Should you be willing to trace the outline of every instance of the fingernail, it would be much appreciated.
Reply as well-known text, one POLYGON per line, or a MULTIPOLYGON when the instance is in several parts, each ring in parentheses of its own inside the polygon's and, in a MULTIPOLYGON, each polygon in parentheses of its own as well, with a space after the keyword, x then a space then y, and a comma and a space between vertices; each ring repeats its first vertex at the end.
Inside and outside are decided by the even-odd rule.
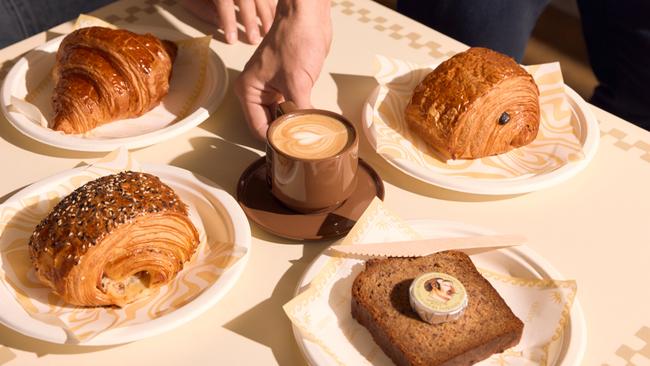
POLYGON ((255 29, 256 30, 251 30, 249 33, 249 40, 252 42, 250 43, 256 44, 260 42, 260 36, 259 31, 255 29))
POLYGON ((225 35, 226 41, 227 43, 232 44, 236 42, 237 38, 237 33, 235 32, 227 32, 225 35))

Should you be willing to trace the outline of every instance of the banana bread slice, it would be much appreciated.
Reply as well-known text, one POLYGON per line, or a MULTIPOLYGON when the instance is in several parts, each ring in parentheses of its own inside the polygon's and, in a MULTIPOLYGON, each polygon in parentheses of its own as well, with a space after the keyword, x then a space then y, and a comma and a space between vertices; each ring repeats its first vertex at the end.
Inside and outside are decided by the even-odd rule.
POLYGON ((516 345, 520 340, 523 330, 523 323, 513 313, 491 284, 481 275, 467 255, 457 251, 446 251, 419 258, 393 258, 368 260, 364 271, 357 276, 352 287, 352 316, 370 331, 375 341, 397 365, 470 365, 516 345), (442 272, 454 276, 465 286, 468 296, 468 305, 463 315, 457 320, 439 324, 430 324, 420 319, 409 303, 409 287, 414 278, 426 272, 442 272))

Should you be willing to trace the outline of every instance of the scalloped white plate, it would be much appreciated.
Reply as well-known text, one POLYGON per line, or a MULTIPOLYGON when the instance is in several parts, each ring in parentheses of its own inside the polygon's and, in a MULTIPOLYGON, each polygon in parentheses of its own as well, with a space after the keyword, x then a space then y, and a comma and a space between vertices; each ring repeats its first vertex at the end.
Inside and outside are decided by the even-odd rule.
MULTIPOLYGON (((12 96, 22 100, 29 92, 28 88, 36 89, 28 79, 28 73, 32 67, 38 69, 33 74, 46 75, 53 67, 56 53, 64 35, 51 40, 36 48, 16 62, 5 78, 0 95, 0 104, 3 114, 16 129, 27 136, 45 144, 65 149, 79 151, 110 152, 121 146, 132 149, 148 146, 177 136, 197 126, 209 117, 217 108, 224 98, 228 85, 228 77, 226 66, 216 53, 212 39, 208 55, 203 86, 197 96, 194 108, 182 119, 174 122, 174 118, 168 117, 169 120, 159 120, 156 110, 164 107, 165 99, 154 109, 137 118, 117 121, 97 127, 90 136, 80 135, 68 135, 42 126, 10 107, 12 96), (145 122, 146 128, 142 128, 143 124, 137 122, 145 122)), ((149 26, 128 26, 124 28, 139 33, 151 33, 160 38, 174 41, 192 38, 176 30, 149 26)), ((172 74, 172 83, 177 79, 182 79, 182 75, 172 74)), ((187 94, 193 91, 187 89, 187 94)))
MULTIPOLYGON (((525 246, 516 247, 487 252, 471 256, 472 260, 478 267, 523 278, 533 278, 562 280, 563 276, 549 263, 531 249, 525 246)), ((549 365, 580 365, 585 353, 587 341, 587 331, 583 311, 576 296, 572 306, 569 319, 557 347, 552 347, 549 356, 549 365)), ((456 222, 425 219, 406 221, 411 227, 425 237, 446 237, 496 234, 489 230, 456 222)), ((332 366, 339 364, 317 344, 304 337, 294 325, 293 332, 300 349, 310 365, 319 366, 332 366)), ((303 291, 328 260, 329 256, 321 254, 309 266, 300 280, 296 290, 296 295, 303 291)), ((491 365, 490 361, 486 360, 476 365, 491 365)), ((371 335, 366 332, 360 332, 358 337, 371 335)), ((354 323, 360 329, 365 329, 360 324, 354 323)), ((388 357, 382 359, 390 364, 388 357)), ((377 366, 387 366, 383 364, 377 366)))
MULTIPOLYGON (((163 333, 192 320, 216 304, 234 285, 241 275, 250 256, 251 240, 250 226, 245 215, 238 204, 231 195, 208 180, 181 168, 165 165, 141 164, 142 171, 156 175, 166 184, 173 188, 181 198, 189 207, 190 215, 197 228, 203 227, 208 236, 221 228, 221 223, 231 231, 233 245, 247 252, 237 262, 221 274, 219 278, 195 298, 181 307, 159 317, 142 323, 108 329, 80 345, 110 345, 126 343, 163 333)), ((8 285, 0 276, 0 302, 2 310, 0 314, 0 323, 27 336, 55 343, 63 344, 69 339, 62 328, 43 322, 32 317, 27 313, 7 287, 8 285)), ((80 172, 86 167, 80 167, 63 172, 29 186, 10 197, 3 205, 51 190, 80 172)), ((2 268, 2 257, 0 257, 0 268, 2 268)))
MULTIPOLYGON (((595 155, 599 144, 600 134, 598 123, 589 106, 575 91, 565 85, 565 92, 569 106, 578 123, 576 130, 578 139, 581 144, 584 155, 583 159, 563 165, 557 169, 539 174, 530 174, 508 179, 492 180, 464 177, 458 177, 438 174, 434 172, 407 160, 388 157, 380 154, 387 162, 406 174, 423 182, 455 191, 477 194, 490 195, 502 195, 526 193, 550 187, 569 179, 586 167, 595 155)), ((373 111, 372 107, 376 102, 380 86, 378 86, 369 96, 363 107, 362 118, 363 131, 371 145, 376 151, 377 142, 371 128, 373 121, 373 111)))

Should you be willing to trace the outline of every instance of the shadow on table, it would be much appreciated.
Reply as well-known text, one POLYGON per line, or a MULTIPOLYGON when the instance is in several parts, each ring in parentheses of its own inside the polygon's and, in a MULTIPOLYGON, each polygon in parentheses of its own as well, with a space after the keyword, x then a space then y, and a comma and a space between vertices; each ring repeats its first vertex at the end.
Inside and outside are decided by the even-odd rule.
MULTIPOLYGON (((30 183, 18 188, 17 188, 10 192, 5 194, 2 196, 0 196, 0 204, 4 204, 6 201, 17 193, 26 188, 30 186, 33 183, 30 183)), ((86 166, 92 163, 92 161, 82 161, 78 163, 71 169, 75 169, 81 167, 86 166)))
POLYGON ((201 124, 200 128, 219 136, 225 140, 236 144, 252 148, 262 152, 266 149, 264 142, 255 139, 250 132, 241 109, 238 99, 234 93, 232 85, 240 73, 240 71, 229 68, 227 70, 229 83, 227 91, 222 102, 216 111, 212 114, 210 118, 201 124), (229 116, 225 120, 222 116, 229 116))
POLYGON ((363 132, 362 121, 362 110, 367 98, 378 84, 376 80, 370 76, 333 73, 331 75, 337 86, 338 94, 337 101, 343 115, 353 122, 362 136, 360 136, 360 156, 376 170, 384 181, 397 187, 420 195, 443 200, 469 202, 479 202, 503 200, 518 196, 516 195, 502 195, 498 196, 478 195, 453 191, 422 182, 404 173, 390 164, 374 151, 363 132))
MULTIPOLYGON (((251 164, 260 158, 259 154, 244 147, 217 137, 196 137, 189 140, 194 150, 178 156, 169 164, 186 169, 206 178, 215 183, 236 199, 237 183, 244 170, 251 164)), ((251 222, 251 228, 253 237, 266 241, 282 244, 299 244, 303 242, 281 238, 268 233, 256 224, 251 222)))
POLYGON ((271 349, 276 360, 279 365, 296 365, 295 355, 301 353, 294 339, 291 323, 284 312, 282 306, 294 297, 298 280, 316 257, 328 246, 329 242, 309 243, 304 245, 301 259, 289 261, 293 264, 284 274, 277 283, 270 298, 263 301, 224 325, 225 328, 258 343, 265 345, 271 349))
MULTIPOLYGON (((233 84, 241 71, 229 68, 227 68, 228 80, 228 85, 226 94, 218 109, 212 114, 210 118, 201 124, 200 127, 223 138, 223 139, 239 145, 247 146, 264 152, 264 143, 255 139, 249 131, 238 100, 233 90, 233 84), (227 121, 220 118, 222 116, 232 116, 227 121)), ((179 20, 186 24, 190 25, 197 30, 208 35, 212 35, 214 40, 225 44, 223 32, 219 31, 215 25, 200 20, 181 6, 179 4, 162 2, 155 5, 167 11, 179 20)), ((247 43, 245 34, 240 28, 238 31, 238 42, 247 43)), ((166 16, 157 14, 168 23, 170 27, 175 27, 167 21, 166 16)))
MULTIPOLYGON (((316 257, 328 246, 328 242, 318 243, 304 243, 280 238, 267 233, 252 223, 252 233, 255 238, 284 245, 304 245, 301 259, 291 261, 291 266, 282 276, 276 285, 270 298, 266 299, 227 323, 224 328, 270 348, 278 364, 285 365, 296 364, 296 355, 300 353, 295 342, 286 340, 294 338, 290 324, 281 306, 293 298, 297 280, 316 257)), ((197 137, 189 140, 194 150, 178 156, 170 164, 190 170, 213 181, 235 197, 236 185, 241 174, 248 166, 259 158, 259 154, 241 145, 254 141, 250 136, 246 128, 235 128, 227 125, 234 123, 243 123, 243 120, 212 120, 203 124, 202 128, 220 135, 225 139, 214 137, 197 137)), ((235 97, 230 94, 220 108, 233 108, 227 100, 235 97)), ((216 115, 239 115, 239 112, 222 111, 216 115)))
POLYGON ((3 365, 11 361, 17 357, 17 355, 10 349, 1 345, 0 346, 0 365, 3 365))
POLYGON ((189 141, 192 146, 192 150, 178 156, 171 161, 170 164, 189 170, 212 181, 228 192, 231 196, 236 197, 236 189, 238 180, 242 172, 252 163, 261 157, 256 153, 235 143, 216 137, 206 137, 191 137, 189 141))
MULTIPOLYGON (((212 35, 214 39, 222 43, 226 43, 224 33, 218 29, 217 25, 201 20, 181 6, 179 2, 159 2, 155 5, 167 11, 180 21, 191 26, 197 30, 207 35, 212 35)), ((248 43, 246 35, 242 29, 238 29, 238 42, 248 43)), ((241 23, 239 11, 237 13, 237 20, 241 23)), ((260 27, 260 34, 262 33, 262 29, 260 27)))
MULTIPOLYGON (((10 348, 32 353, 39 357, 43 357, 49 354, 59 354, 63 355, 72 354, 79 354, 96 352, 112 348, 119 347, 119 345, 109 346, 85 346, 62 344, 56 344, 35 339, 24 335, 2 325, 0 325, 0 344, 10 348)), ((0 356, 0 366, 3 360, 0 356)))

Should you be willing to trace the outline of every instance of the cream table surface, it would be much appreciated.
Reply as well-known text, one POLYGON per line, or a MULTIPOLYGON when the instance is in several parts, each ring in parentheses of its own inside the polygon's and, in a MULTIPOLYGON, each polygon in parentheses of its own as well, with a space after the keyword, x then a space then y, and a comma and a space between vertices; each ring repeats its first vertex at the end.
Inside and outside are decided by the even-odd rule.
MULTIPOLYGON (((601 130, 600 149, 589 166, 571 180, 542 191, 514 196, 487 197, 457 193, 423 184, 405 175, 382 160, 364 140, 360 153, 382 176, 386 185, 386 205, 404 218, 429 218, 459 221, 507 233, 526 233, 531 247, 547 259, 568 278, 578 280, 578 297, 586 314, 588 341, 584 365, 650 365, 650 354, 650 206, 650 133, 594 107, 601 130)), ((293 338, 290 324, 281 307, 292 297, 297 281, 309 264, 329 243, 297 243, 270 236, 253 225, 253 244, 250 260, 241 279, 222 301, 195 320, 164 334, 125 345, 102 347, 56 345, 32 339, 0 326, 0 365, 66 365, 141 364, 171 365, 184 364, 298 365, 306 364, 293 338)), ((334 35, 332 49, 311 97, 317 107, 341 112, 356 123, 360 123, 362 103, 377 83, 371 78, 375 53, 426 64, 464 49, 464 45, 368 0, 332 0, 334 35)), ((248 135, 236 98, 230 89, 219 109, 204 123, 176 139, 132 152, 139 161, 172 164, 204 175, 234 194, 236 181, 243 169, 263 153, 263 146, 248 135)), ((0 116, 0 202, 25 185, 95 158, 103 154, 71 152, 49 147, 23 136, 0 116)), ((214 31, 188 14, 173 0, 122 1, 98 10, 95 15, 116 24, 135 23, 176 28, 193 36, 214 31)), ((71 28, 68 23, 0 50, 0 80, 19 55, 71 28)), ((216 48, 233 81, 255 48, 247 44, 227 45, 217 36, 216 48)))

